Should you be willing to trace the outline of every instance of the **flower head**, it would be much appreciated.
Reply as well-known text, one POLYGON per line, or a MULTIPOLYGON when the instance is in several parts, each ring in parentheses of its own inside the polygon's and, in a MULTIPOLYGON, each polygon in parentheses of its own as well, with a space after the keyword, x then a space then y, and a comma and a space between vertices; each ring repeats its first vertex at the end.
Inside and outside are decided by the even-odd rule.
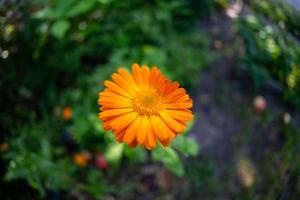
POLYGON ((73 113, 73 112, 71 107, 65 107, 63 110, 63 119, 66 121, 68 121, 72 119, 73 113))
POLYGON ((192 106, 192 100, 186 93, 185 89, 179 87, 178 82, 170 82, 161 72, 156 66, 150 69, 145 64, 141 67, 137 64, 132 64, 132 74, 128 73, 125 69, 121 68, 115 73, 112 76, 113 81, 106 80, 104 84, 106 88, 104 92, 100 92, 98 103, 101 107, 99 117, 103 122, 103 126, 105 130, 112 130, 116 137, 117 141, 126 143, 132 147, 138 144, 143 146, 149 149, 153 149, 156 145, 158 140, 165 146, 180 133, 186 128, 186 122, 192 120, 193 115, 190 109, 192 106))
POLYGON ((9 146, 8 143, 2 143, 0 146, 0 151, 3 152, 7 152, 9 150, 9 146))
POLYGON ((88 163, 89 159, 86 157, 85 153, 75 153, 72 158, 74 163, 78 166, 81 167, 85 167, 88 163))

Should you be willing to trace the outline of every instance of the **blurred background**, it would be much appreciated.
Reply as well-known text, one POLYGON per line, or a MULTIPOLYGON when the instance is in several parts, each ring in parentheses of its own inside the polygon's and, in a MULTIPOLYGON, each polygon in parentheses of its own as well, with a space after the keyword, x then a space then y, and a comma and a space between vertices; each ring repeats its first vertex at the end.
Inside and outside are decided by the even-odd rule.
POLYGON ((106 200, 123 199, 167 199, 252 199, 275 200, 300 199, 300 0, 159 0, 131 1, 108 0, 0 0, 0 195, 0 199, 102 199, 106 200), (113 134, 104 131, 98 117, 99 108, 97 104, 98 92, 103 89, 103 81, 111 78, 111 73, 121 66, 129 69, 132 63, 156 65, 172 80, 178 80, 193 98, 195 118, 185 133, 177 137, 168 148, 158 147, 150 153, 142 148, 129 149, 126 145, 115 143, 113 134))

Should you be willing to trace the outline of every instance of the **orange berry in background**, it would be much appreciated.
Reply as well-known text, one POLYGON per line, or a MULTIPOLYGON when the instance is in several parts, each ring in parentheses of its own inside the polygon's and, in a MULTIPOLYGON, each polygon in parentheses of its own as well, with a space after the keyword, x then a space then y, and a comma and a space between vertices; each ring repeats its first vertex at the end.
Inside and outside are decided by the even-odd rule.
POLYGON ((83 154, 85 153, 75 153, 73 156, 73 161, 77 166, 81 167, 85 167, 88 163, 88 161, 85 155, 83 154))
POLYGON ((262 96, 256 96, 254 99, 253 103, 254 107, 257 112, 262 112, 266 109, 267 105, 267 103, 264 97, 262 96))
POLYGON ((73 115, 73 112, 71 107, 65 107, 63 111, 63 119, 67 121, 71 120, 73 115))
POLYGON ((7 152, 9 149, 9 145, 6 143, 2 143, 0 147, 1 152, 7 152))

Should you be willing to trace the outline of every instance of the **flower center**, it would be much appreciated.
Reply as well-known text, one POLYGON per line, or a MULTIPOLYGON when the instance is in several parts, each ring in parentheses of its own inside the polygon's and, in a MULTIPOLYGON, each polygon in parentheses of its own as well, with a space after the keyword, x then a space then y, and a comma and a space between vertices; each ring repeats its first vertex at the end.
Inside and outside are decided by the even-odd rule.
POLYGON ((136 112, 137 112, 141 115, 156 115, 161 108, 161 100, 159 95, 153 90, 147 89, 149 90, 144 90, 137 92, 135 97, 133 98, 132 105, 136 112))

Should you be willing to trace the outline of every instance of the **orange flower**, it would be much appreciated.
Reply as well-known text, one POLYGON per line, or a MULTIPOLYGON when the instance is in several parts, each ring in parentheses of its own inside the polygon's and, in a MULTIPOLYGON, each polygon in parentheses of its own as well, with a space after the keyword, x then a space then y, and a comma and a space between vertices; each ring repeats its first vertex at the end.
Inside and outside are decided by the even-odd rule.
POLYGON ((73 156, 73 161, 77 166, 81 167, 85 167, 88 163, 89 160, 87 159, 84 153, 75 153, 73 156))
POLYGON ((7 152, 9 149, 9 145, 6 143, 2 143, 0 146, 1 153, 2 152, 7 152))
POLYGON ((72 108, 70 107, 65 107, 63 111, 63 119, 67 121, 72 119, 73 111, 72 113, 72 108))
POLYGON ((128 73, 125 69, 121 68, 115 73, 112 76, 113 81, 105 81, 104 84, 107 88, 102 92, 99 93, 99 98, 98 103, 101 107, 99 117, 103 122, 103 126, 105 130, 112 130, 116 137, 117 141, 126 143, 133 147, 139 144, 150 150, 156 146, 158 139, 164 146, 168 146, 171 139, 173 139, 186 128, 186 122, 192 120, 193 115, 190 109, 192 106, 192 100, 183 88, 179 88, 178 82, 170 82, 161 72, 156 66, 150 69, 145 65, 141 67, 137 64, 132 64, 132 74, 128 73))

